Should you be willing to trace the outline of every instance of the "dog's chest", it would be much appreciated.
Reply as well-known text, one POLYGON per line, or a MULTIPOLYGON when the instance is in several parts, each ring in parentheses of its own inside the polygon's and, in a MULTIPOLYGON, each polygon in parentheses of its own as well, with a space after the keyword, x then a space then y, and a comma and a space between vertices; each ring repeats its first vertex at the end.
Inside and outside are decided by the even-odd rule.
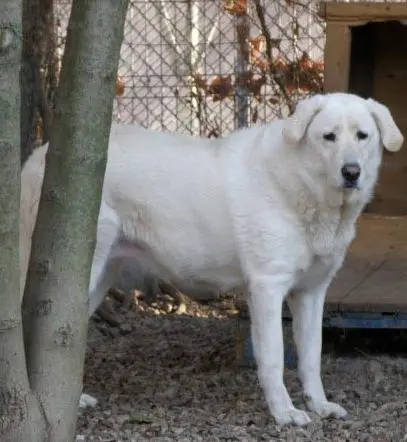
POLYGON ((309 228, 307 237, 308 247, 310 255, 313 259, 317 257, 323 260, 326 257, 335 254, 336 248, 340 245, 339 242, 341 241, 340 234, 340 226, 338 221, 334 223, 323 223, 311 226, 309 228))
POLYGON ((305 288, 314 286, 331 277, 334 272, 341 266, 347 248, 353 236, 353 229, 345 223, 345 225, 340 217, 327 219, 322 215, 317 222, 309 226, 307 230, 305 249, 306 253, 303 260, 299 264, 300 267, 297 273, 296 284, 299 288, 305 288))
POLYGON ((340 261, 342 258, 334 255, 327 255, 323 256, 315 255, 311 257, 308 263, 309 264, 307 267, 297 271, 296 279, 293 288, 298 290, 311 289, 316 286, 317 286, 328 278, 329 278, 333 270, 336 266, 338 258, 340 261))
POLYGON ((322 211, 324 210, 315 211, 311 219, 306 223, 305 234, 309 255, 312 260, 316 259, 325 262, 331 256, 342 252, 344 248, 346 249, 354 234, 354 226, 347 210, 338 208, 339 209, 322 211))

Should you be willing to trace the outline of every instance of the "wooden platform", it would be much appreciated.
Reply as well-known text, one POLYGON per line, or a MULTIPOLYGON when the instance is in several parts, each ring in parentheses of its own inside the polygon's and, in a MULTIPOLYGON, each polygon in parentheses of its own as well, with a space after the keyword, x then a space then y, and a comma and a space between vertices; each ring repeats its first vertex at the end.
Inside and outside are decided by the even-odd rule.
POLYGON ((345 263, 328 290, 326 305, 325 309, 326 313, 333 312, 369 312, 392 313, 398 312, 407 313, 407 217, 387 217, 365 214, 360 219, 358 225, 357 236, 349 249, 345 263))

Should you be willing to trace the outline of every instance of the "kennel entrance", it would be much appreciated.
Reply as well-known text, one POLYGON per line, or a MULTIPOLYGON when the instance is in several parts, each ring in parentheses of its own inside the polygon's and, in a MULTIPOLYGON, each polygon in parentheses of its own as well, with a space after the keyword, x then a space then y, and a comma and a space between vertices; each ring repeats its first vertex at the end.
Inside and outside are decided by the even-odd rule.
MULTIPOLYGON (((407 141, 398 153, 384 152, 379 182, 375 192, 375 197, 358 222, 357 236, 349 249, 344 265, 329 289, 326 304, 326 325, 344 327, 396 327, 407 328, 407 141)), ((320 6, 320 16, 326 20, 326 33, 324 87, 325 92, 352 92, 366 98, 372 97, 388 106, 403 135, 407 138, 407 3, 363 3, 323 2, 320 6)))

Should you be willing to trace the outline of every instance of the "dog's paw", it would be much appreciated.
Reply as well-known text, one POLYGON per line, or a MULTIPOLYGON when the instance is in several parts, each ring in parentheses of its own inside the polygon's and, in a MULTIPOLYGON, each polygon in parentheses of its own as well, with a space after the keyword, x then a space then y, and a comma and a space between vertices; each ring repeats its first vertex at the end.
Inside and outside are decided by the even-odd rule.
POLYGON ((97 405, 98 401, 97 399, 85 393, 84 393, 80 395, 79 406, 80 409, 84 409, 90 407, 94 407, 97 405))
POLYGON ((293 424, 294 425, 303 427, 312 422, 308 414, 304 411, 294 408, 290 408, 282 411, 272 413, 277 425, 281 426, 293 424))
POLYGON ((324 419, 331 416, 338 419, 347 417, 347 412, 344 408, 337 404, 332 402, 326 401, 315 401, 311 400, 307 402, 308 410, 315 412, 324 419))

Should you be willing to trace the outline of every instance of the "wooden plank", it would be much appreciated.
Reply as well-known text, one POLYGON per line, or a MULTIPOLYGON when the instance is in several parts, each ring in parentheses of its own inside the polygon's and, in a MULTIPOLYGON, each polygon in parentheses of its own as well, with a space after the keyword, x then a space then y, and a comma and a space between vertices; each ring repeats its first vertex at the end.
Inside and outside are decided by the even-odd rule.
POLYGON ((344 311, 373 312, 407 312, 407 217, 395 217, 391 218, 363 215, 360 220, 358 227, 358 235, 350 249, 344 267, 338 277, 338 281, 342 278, 346 279, 350 268, 355 266, 355 272, 362 268, 366 269, 356 285, 339 300, 339 310, 344 311), (372 265, 369 272, 368 265, 372 265))
POLYGON ((365 2, 361 3, 351 2, 327 2, 325 1, 320 3, 319 8, 318 15, 328 22, 345 22, 349 24, 359 24, 376 21, 405 20, 407 19, 407 4, 403 3, 373 2, 365 2))
POLYGON ((367 279, 378 268, 382 265, 383 260, 381 256, 377 254, 369 259, 365 257, 356 257, 349 253, 344 265, 340 270, 331 284, 328 290, 325 305, 325 311, 330 312, 339 311, 344 302, 347 297, 351 293, 367 279))
POLYGON ((325 62, 324 77, 324 92, 348 92, 349 82, 350 52, 351 36, 349 27, 342 24, 328 23, 326 27, 326 41, 324 53, 325 62))
POLYGON ((341 311, 378 312, 386 313, 397 312, 407 313, 407 259, 403 259, 386 261, 383 265, 346 297, 341 302, 339 307, 341 311))

